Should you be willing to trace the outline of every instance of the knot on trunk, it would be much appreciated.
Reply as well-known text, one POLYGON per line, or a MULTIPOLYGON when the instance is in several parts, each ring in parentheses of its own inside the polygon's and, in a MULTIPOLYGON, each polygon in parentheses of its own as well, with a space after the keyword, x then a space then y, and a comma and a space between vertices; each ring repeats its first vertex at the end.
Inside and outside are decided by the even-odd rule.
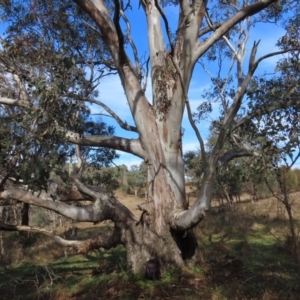
POLYGON ((149 225, 151 222, 151 215, 150 211, 154 210, 153 209, 153 204, 150 202, 144 202, 144 203, 137 205, 136 206, 136 210, 138 210, 142 211, 142 213, 140 217, 138 223, 137 221, 136 226, 141 225, 139 224, 144 225, 144 224, 149 225))

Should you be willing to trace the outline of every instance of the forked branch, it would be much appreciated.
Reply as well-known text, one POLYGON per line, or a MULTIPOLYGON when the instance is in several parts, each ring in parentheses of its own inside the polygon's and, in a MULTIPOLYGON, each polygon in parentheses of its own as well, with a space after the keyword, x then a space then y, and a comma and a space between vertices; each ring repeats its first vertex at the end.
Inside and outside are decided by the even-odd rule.
POLYGON ((232 17, 221 25, 205 42, 201 44, 199 43, 198 47, 194 54, 194 60, 195 62, 214 44, 220 39, 231 29, 238 23, 246 18, 255 14, 261 11, 272 4, 276 2, 278 0, 262 0, 264 1, 259 1, 253 4, 244 7, 239 11, 232 17))

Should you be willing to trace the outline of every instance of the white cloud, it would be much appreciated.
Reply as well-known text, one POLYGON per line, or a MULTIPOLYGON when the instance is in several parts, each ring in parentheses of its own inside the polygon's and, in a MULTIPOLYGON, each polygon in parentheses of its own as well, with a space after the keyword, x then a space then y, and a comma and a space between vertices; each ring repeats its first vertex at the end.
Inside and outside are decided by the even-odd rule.
POLYGON ((185 139, 187 140, 186 142, 184 137, 183 139, 183 144, 182 149, 183 147, 183 153, 187 152, 188 151, 195 151, 200 149, 200 147, 199 143, 196 139, 195 137, 192 141, 189 139, 185 139))

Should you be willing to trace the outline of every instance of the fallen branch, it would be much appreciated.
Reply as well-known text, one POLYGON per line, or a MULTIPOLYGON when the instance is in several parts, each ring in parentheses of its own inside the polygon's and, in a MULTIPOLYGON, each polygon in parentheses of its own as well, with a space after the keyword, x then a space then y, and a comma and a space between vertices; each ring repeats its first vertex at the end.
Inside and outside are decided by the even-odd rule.
POLYGON ((107 230, 99 234, 94 238, 81 241, 79 240, 67 240, 57 235, 52 231, 50 231, 40 228, 30 226, 16 225, 10 225, 0 222, 0 230, 7 231, 22 231, 29 232, 40 233, 49 237, 56 241, 59 244, 65 247, 72 247, 77 249, 79 253, 86 253, 95 249, 103 248, 108 249, 115 247, 119 244, 121 244, 121 231, 116 226, 111 230, 107 230))

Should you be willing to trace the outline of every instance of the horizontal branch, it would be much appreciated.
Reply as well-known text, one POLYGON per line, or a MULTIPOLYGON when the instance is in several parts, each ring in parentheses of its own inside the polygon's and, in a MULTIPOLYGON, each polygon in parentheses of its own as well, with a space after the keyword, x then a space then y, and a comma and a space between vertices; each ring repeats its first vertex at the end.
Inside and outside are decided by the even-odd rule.
POLYGON ((89 146, 108 147, 112 149, 123 151, 137 156, 141 158, 144 158, 145 153, 138 139, 129 139, 113 136, 102 136, 98 135, 88 136, 83 136, 73 132, 69 131, 65 134, 69 142, 83 146, 89 146))
POLYGON ((47 236, 51 238, 61 245, 64 246, 78 247, 85 241, 70 241, 63 238, 62 238, 51 231, 50 231, 40 228, 30 226, 18 225, 11 225, 0 222, 0 230, 7 231, 23 231, 27 232, 40 233, 47 236))
MULTIPOLYGON (((67 140, 72 143, 84 146, 89 146, 108 147, 117 150, 123 151, 137 156, 144 159, 144 151, 138 139, 128 139, 120 137, 110 136, 102 136, 98 135, 90 136, 81 136, 80 134, 69 131, 66 134, 67 140)), ((2 97, 0 97, 0 103, 7 105, 23 107, 36 110, 39 109, 33 105, 29 102, 21 100, 2 97)), ((110 111, 114 116, 119 123, 122 128, 126 129, 133 131, 137 131, 135 127, 130 126, 119 119, 117 115, 110 111)), ((57 123, 56 125, 60 131, 65 131, 57 123)), ((98 102, 97 104, 101 105, 97 100, 88 100, 95 103, 98 102)), ((106 106, 102 102, 102 107, 106 106)), ((106 107, 108 110, 109 112, 109 107, 106 107)))
POLYGON ((300 51, 300 48, 298 47, 294 48, 291 48, 287 49, 274 52, 270 53, 267 54, 262 56, 258 59, 257 58, 256 64, 258 65, 262 60, 275 56, 287 53, 293 51, 300 51))
MULTIPOLYGON (((100 188, 95 186, 86 186, 80 182, 78 178, 73 178, 78 188, 82 193, 90 197, 95 200, 91 205, 81 206, 72 206, 66 203, 68 201, 67 197, 63 197, 64 202, 58 201, 53 201, 49 193, 42 191, 39 193, 29 191, 18 185, 13 185, 7 186, 5 190, 0 193, 0 200, 7 200, 11 199, 16 200, 33 205, 51 210, 59 214, 77 221, 94 222, 99 222, 110 219, 114 222, 119 222, 129 226, 131 223, 136 222, 135 216, 131 213, 129 209, 121 203, 113 196, 104 191, 100 188)), ((86 197, 87 201, 92 199, 86 197)))
POLYGON ((0 222, 0 230, 7 231, 23 231, 28 232, 39 233, 47 236, 51 238, 61 245, 65 247, 70 247, 77 248, 79 253, 86 253, 92 250, 101 248, 108 249, 112 248, 116 246, 121 243, 121 236, 120 231, 116 227, 112 230, 105 230, 105 232, 98 234, 96 238, 84 240, 83 241, 77 240, 67 240, 57 235, 52 231, 50 231, 40 228, 30 226, 16 225, 10 225, 0 222))
POLYGON ((102 221, 108 219, 107 216, 102 215, 101 213, 95 214, 92 206, 90 205, 82 207, 77 207, 66 204, 59 201, 53 201, 53 199, 45 193, 37 194, 39 193, 33 193, 15 185, 8 187, 5 191, 0 192, 0 199, 13 199, 18 200, 22 202, 41 207, 54 211, 66 217, 79 221, 93 222, 97 222, 102 221))
POLYGON ((34 105, 27 101, 23 100, 7 98, 8 97, 0 97, 0 104, 3 104, 13 106, 17 106, 26 108, 31 109, 37 109, 34 105))
POLYGON ((220 168, 226 164, 231 160, 235 158, 241 157, 252 156, 259 156, 259 155, 256 151, 249 146, 246 150, 246 148, 235 150, 231 150, 223 154, 219 159, 219 163, 218 167, 220 168))

